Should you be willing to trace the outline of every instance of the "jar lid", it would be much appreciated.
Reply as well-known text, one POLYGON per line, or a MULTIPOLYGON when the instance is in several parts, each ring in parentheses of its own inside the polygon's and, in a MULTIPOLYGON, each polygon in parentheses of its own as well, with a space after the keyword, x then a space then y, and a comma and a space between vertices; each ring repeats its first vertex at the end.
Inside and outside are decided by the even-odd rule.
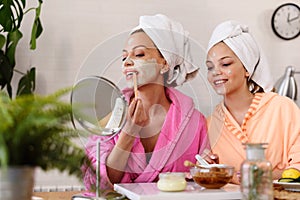
POLYGON ((247 159, 254 160, 258 160, 265 159, 265 157, 264 150, 266 149, 266 145, 268 145, 268 143, 248 143, 244 144, 246 147, 246 155, 247 159))
POLYGON ((242 144, 246 146, 246 149, 252 148, 259 149, 265 149, 268 147, 265 147, 269 144, 267 143, 244 143, 242 144))
POLYGON ((172 179, 181 178, 185 178, 185 173, 183 172, 163 172, 165 173, 160 173, 159 176, 160 179, 172 179))

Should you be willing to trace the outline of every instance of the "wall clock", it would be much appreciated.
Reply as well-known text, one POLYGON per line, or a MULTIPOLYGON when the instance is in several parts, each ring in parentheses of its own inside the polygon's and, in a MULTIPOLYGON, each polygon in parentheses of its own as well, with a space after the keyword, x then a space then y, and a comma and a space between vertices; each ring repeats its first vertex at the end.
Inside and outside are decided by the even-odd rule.
POLYGON ((299 36, 300 34, 300 7, 297 5, 293 3, 285 3, 276 8, 274 12, 273 13, 271 21, 272 29, 277 36, 282 39, 286 40, 290 40, 295 38, 299 36))

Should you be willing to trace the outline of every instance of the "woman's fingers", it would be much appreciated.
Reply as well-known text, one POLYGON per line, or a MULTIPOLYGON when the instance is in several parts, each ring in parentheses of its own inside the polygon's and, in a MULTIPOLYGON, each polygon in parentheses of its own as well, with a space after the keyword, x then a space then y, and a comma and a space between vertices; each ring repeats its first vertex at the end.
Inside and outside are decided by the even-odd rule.
POLYGON ((128 108, 128 111, 127 116, 131 118, 132 118, 133 114, 134 115, 138 99, 133 99, 130 104, 128 108))
POLYGON ((147 115, 142 102, 140 99, 133 99, 129 106, 127 116, 127 121, 123 129, 127 134, 133 135, 137 135, 142 128, 143 127, 146 125, 149 120, 149 119, 148 115, 147 115))
POLYGON ((139 98, 136 103, 136 106, 132 117, 132 121, 136 124, 143 127, 148 123, 149 119, 149 117, 144 108, 142 101, 139 98))
POLYGON ((208 157, 211 159, 213 163, 219 164, 219 156, 216 154, 210 154, 208 157))
POLYGON ((205 149, 201 155, 209 164, 219 164, 219 157, 218 155, 211 152, 211 150, 207 149, 205 149))

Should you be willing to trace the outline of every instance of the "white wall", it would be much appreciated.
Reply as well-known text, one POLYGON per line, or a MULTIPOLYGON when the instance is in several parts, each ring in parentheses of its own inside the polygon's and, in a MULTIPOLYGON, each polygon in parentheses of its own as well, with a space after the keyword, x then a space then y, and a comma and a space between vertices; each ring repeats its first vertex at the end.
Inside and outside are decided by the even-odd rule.
MULTIPOLYGON (((117 44, 113 47, 105 46, 109 40, 114 44, 118 41, 120 35, 137 25, 139 16, 149 14, 162 13, 182 23, 186 29, 190 32, 190 36, 197 41, 199 45, 206 47, 210 34, 215 26, 222 21, 229 19, 235 19, 248 24, 267 55, 272 71, 274 78, 277 79, 283 74, 286 66, 292 65, 300 72, 300 37, 290 41, 285 41, 276 37, 272 31, 270 22, 273 11, 280 5, 287 2, 294 2, 300 5, 300 0, 267 0, 263 1, 259 0, 244 1, 236 0, 228 0, 224 1, 216 0, 139 0, 128 0, 124 1, 112 0, 52 0, 50 1, 44 1, 42 11, 42 23, 44 27, 44 31, 37 44, 37 50, 33 51, 28 50, 28 41, 30 24, 33 19, 25 18, 26 21, 23 27, 24 33, 24 38, 22 41, 17 53, 18 63, 18 68, 22 69, 26 69, 30 66, 35 66, 37 69, 37 92, 45 94, 52 92, 59 88, 73 85, 78 75, 82 69, 80 68, 93 49, 97 47, 107 52, 113 52, 112 62, 118 63, 120 49, 115 47, 122 44, 117 44)), ((200 108, 206 115, 210 110, 209 106, 217 99, 213 94, 209 94, 200 88, 193 89, 201 94, 200 108)), ((100 66, 88 66, 96 68, 97 72, 102 70, 100 66)), ((300 74, 296 78, 299 86, 300 84, 300 74)), ((202 72, 203 77, 205 77, 205 69, 203 65, 202 72)), ((117 68, 112 75, 120 73, 117 68)), ((99 55, 99 61, 104 58, 99 55)))

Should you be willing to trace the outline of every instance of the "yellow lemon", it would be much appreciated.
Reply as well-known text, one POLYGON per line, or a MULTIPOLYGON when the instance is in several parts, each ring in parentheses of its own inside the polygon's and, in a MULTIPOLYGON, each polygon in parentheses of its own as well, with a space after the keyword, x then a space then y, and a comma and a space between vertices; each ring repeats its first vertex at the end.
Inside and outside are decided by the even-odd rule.
POLYGON ((296 178, 300 177, 300 171, 298 169, 292 168, 288 168, 290 169, 285 169, 282 174, 282 178, 289 178, 298 179, 296 178))

